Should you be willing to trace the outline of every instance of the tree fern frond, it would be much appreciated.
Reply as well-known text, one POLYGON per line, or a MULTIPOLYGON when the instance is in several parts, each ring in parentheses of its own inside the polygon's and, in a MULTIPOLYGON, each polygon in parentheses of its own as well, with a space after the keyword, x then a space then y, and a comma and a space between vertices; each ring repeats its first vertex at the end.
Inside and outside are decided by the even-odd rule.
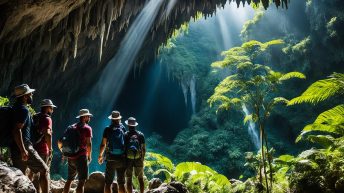
MULTIPOLYGON (((330 134, 343 135, 344 135, 344 104, 335 107, 320 114, 313 123, 306 126, 304 128, 299 136, 297 137, 296 142, 298 142, 307 134, 311 132, 325 132, 330 134)), ((310 139, 315 139, 314 137, 310 139)))
POLYGON ((327 124, 337 126, 341 126, 339 125, 344 124, 344 104, 343 104, 335 107, 320 114, 317 118, 314 123, 319 124, 327 124))
POLYGON ((327 148, 333 145, 335 140, 335 138, 329 135, 308 135, 306 139, 311 142, 314 143, 320 144, 321 145, 326 148, 327 148))
POLYGON ((289 79, 293 78, 306 79, 306 77, 303 73, 297 72, 291 72, 287 73, 283 75, 279 78, 279 81, 289 80, 289 79))
POLYGON ((314 104, 318 103, 338 94, 343 94, 344 92, 344 74, 336 73, 335 73, 331 75, 329 79, 320 80, 315 82, 309 87, 307 89, 302 95, 291 100, 288 104, 289 105, 293 105, 303 103, 309 103, 314 104))

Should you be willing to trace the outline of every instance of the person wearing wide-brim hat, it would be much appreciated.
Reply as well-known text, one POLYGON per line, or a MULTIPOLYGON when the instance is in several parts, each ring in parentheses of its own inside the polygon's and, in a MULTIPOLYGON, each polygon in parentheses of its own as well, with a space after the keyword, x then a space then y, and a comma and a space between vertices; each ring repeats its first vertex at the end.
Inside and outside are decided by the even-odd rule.
POLYGON ((106 160, 105 179, 104 193, 111 193, 113 188, 111 188, 116 172, 117 174, 118 193, 125 193, 125 170, 126 168, 125 149, 124 139, 125 129, 124 125, 121 122, 122 117, 119 111, 113 111, 108 117, 111 121, 110 125, 105 128, 104 130, 98 158, 98 163, 101 164, 106 160), (103 155, 105 151, 105 160, 103 155))
MULTIPOLYGON (((72 125, 73 128, 77 129, 80 137, 80 144, 79 148, 80 148, 79 152, 75 155, 68 158, 68 175, 67 180, 64 187, 64 192, 69 192, 71 185, 77 175, 78 177, 78 184, 76 192, 83 192, 84 186, 86 181, 88 177, 88 165, 91 161, 92 153, 92 128, 88 124, 93 116, 88 109, 81 109, 76 117, 80 121, 72 125)), ((59 141, 59 147, 61 151, 62 143, 63 142, 59 141)))
MULTIPOLYGON (((54 110, 54 108, 57 108, 50 99, 43 99, 40 104, 41 110, 33 116, 34 130, 33 134, 32 135, 34 139, 34 144, 33 146, 41 158, 46 164, 49 169, 51 164, 52 158, 52 130, 53 122, 51 116, 54 110)), ((41 189, 42 185, 38 183, 35 183, 36 187, 37 190, 41 189)), ((31 170, 29 176, 40 177, 40 175, 34 175, 31 170)), ((47 175, 49 176, 49 172, 47 175)))
POLYGON ((79 115, 75 117, 78 119, 82 117, 93 117, 93 116, 88 109, 82 109, 79 111, 79 115))
POLYGON ((40 157, 37 152, 33 147, 33 138, 31 137, 32 119, 28 106, 32 103, 33 92, 35 92, 35 89, 31 89, 27 84, 22 84, 15 87, 13 94, 16 100, 12 108, 13 124, 14 124, 13 133, 15 144, 10 147, 11 155, 12 162, 14 167, 19 168, 24 174, 27 168, 34 173, 40 173, 40 177, 41 187, 43 193, 47 193, 49 191, 48 176, 48 167, 45 163, 40 157))
POLYGON ((140 186, 140 193, 144 193, 144 172, 143 168, 144 164, 144 160, 146 152, 145 139, 144 134, 136 129, 136 128, 139 124, 138 123, 134 117, 129 117, 125 122, 128 127, 128 130, 125 135, 126 152, 127 162, 126 177, 127 189, 128 193, 132 193, 133 192, 132 187, 132 180, 133 172, 135 173, 134 174, 138 179, 140 186))

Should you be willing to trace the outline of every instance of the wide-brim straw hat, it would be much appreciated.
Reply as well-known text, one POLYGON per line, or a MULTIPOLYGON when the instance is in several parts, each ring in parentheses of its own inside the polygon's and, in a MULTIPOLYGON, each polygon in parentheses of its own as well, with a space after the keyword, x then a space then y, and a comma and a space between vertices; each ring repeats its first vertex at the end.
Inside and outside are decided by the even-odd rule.
POLYGON ((112 111, 111 115, 107 117, 109 118, 108 119, 114 120, 118 120, 122 119, 122 116, 121 116, 119 111, 112 111))
POLYGON ((93 116, 89 111, 88 109, 82 109, 79 111, 79 115, 75 117, 78 118, 85 116, 89 116, 93 117, 93 116))
POLYGON ((50 107, 57 108, 57 105, 56 107, 50 99, 43 99, 41 102, 41 107, 50 107))
POLYGON ((134 127, 138 126, 138 123, 137 123, 135 118, 133 117, 129 117, 128 120, 125 121, 125 124, 129 126, 134 126, 134 127))
POLYGON ((35 89, 31 89, 27 84, 23 84, 15 87, 13 95, 17 98, 31 93, 35 92, 35 89))

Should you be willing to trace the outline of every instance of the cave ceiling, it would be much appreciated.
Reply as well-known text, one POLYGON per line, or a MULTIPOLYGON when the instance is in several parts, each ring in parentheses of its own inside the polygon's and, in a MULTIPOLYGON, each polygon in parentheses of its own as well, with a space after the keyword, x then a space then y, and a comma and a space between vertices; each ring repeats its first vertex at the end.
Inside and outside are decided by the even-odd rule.
MULTIPOLYGON (((66 101, 87 91, 88 87, 97 81, 99 75, 106 64, 116 53, 121 41, 132 22, 147 2, 143 0, 0 0, 0 83, 0 95, 9 95, 14 86, 20 83, 28 83, 33 87, 40 90, 39 96, 60 95, 66 96, 62 100, 66 101)), ((217 7, 224 6, 228 0, 178 0, 168 16, 166 13, 170 0, 165 0, 159 11, 158 16, 150 30, 148 36, 145 40, 140 53, 136 61, 139 63, 154 57, 159 46, 167 41, 175 29, 179 28, 183 23, 191 20, 198 12, 202 12, 205 16, 210 16, 215 13, 217 7)), ((232 0, 240 6, 261 1, 266 9, 269 5, 269 0, 232 0)), ((274 0, 273 3, 278 7, 287 8, 287 0, 274 0)))

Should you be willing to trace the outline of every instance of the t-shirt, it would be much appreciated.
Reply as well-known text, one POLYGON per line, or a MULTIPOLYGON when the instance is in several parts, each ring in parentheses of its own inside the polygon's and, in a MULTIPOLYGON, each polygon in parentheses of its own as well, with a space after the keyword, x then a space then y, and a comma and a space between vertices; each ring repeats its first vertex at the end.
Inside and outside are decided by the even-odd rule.
MULTIPOLYGON (((44 115, 40 114, 38 119, 38 132, 43 134, 49 132, 47 133, 51 133, 52 125, 52 120, 50 116, 48 115, 44 115)), ((41 155, 45 155, 45 156, 49 155, 49 148, 44 136, 43 136, 41 140, 36 144, 35 143, 34 147, 39 154, 41 155)))
MULTIPOLYGON (((32 144, 31 141, 31 135, 30 131, 32 124, 32 118, 29 111, 28 107, 26 105, 15 103, 13 106, 13 124, 15 125, 20 123, 24 124, 23 128, 21 129, 23 141, 24 145, 27 146, 32 144)), ((17 146, 18 149, 19 151, 19 149, 17 146)), ((18 145, 14 145, 16 146, 18 145)))
POLYGON ((77 128, 80 134, 80 149, 81 149, 77 155, 73 157, 68 158, 71 159, 77 159, 78 157, 87 155, 87 138, 91 138, 93 137, 92 132, 92 128, 87 124, 77 123, 77 128))

